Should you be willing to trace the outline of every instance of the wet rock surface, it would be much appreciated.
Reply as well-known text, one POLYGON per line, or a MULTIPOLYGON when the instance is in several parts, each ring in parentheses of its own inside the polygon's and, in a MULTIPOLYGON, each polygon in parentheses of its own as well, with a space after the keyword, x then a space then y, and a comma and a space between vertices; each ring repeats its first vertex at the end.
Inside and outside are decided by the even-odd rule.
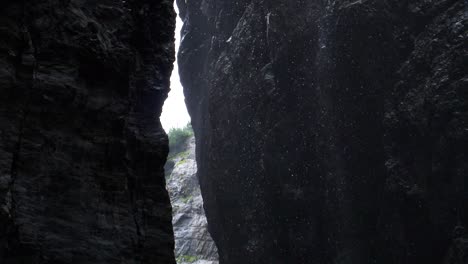
POLYGON ((208 231, 206 218, 203 206, 203 202, 197 177, 197 167, 195 157, 195 139, 192 135, 183 145, 179 152, 172 157, 169 156, 168 164, 172 163, 173 167, 166 170, 172 172, 167 176, 168 188, 173 208, 173 221, 175 241, 175 253, 178 264, 186 264, 190 263, 201 264, 218 264, 218 256, 216 247, 208 231))
POLYGON ((468 107, 467 44, 468 36, 466 4, 463 0, 445 1, 290 1, 246 0, 232 1, 195 0, 178 2, 185 21, 179 59, 181 77, 196 136, 199 177, 211 234, 218 247, 221 264, 254 263, 357 263, 401 264, 420 263, 467 263, 466 233, 462 232, 468 225, 468 107))
POLYGON ((173 36, 175 15, 171 1, 60 1, 56 0, 16 1, 5 0, 1 2, 0 17, 0 264, 115 263, 141 263, 162 264, 175 263, 170 201, 166 190, 163 166, 168 152, 167 137, 158 120, 163 102, 167 95, 174 54, 173 36))

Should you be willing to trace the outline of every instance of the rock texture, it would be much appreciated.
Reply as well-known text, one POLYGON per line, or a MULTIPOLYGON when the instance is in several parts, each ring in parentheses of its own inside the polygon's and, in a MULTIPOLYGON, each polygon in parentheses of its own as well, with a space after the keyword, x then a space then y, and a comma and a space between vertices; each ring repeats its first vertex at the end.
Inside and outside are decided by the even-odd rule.
POLYGON ((172 2, 167 0, 155 1, 138 0, 118 1, 45 0, 23 1, 6 0, 1 2, 0 17, 0 264, 119 263, 138 263, 165 264, 174 263, 170 200, 166 188, 163 168, 168 151, 167 137, 158 121, 162 105, 167 95, 174 56, 173 37, 175 18, 172 2))
POLYGON ((193 0, 178 2, 184 20, 183 39, 179 55, 180 71, 196 137, 199 177, 211 234, 217 243, 222 264, 259 263, 277 264, 296 263, 462 264, 467 263, 468 189, 468 104, 467 47, 468 33, 466 1, 456 0, 372 1, 368 0, 352 1, 193 0))
POLYGON ((207 229, 207 225, 199 183, 197 177, 197 167, 195 157, 195 138, 192 136, 186 140, 178 153, 170 153, 167 168, 168 188, 173 208, 173 221, 175 240, 175 253, 178 264, 186 264, 190 263, 199 264, 218 264, 218 256, 216 247, 207 229))

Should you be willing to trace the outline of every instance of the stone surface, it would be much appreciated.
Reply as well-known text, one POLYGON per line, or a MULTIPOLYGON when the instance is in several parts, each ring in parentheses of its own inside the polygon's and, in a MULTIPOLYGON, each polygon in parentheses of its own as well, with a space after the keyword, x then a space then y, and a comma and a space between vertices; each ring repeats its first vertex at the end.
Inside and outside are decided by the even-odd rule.
POLYGON ((156 1, 136 0, 120 1, 72 0, 68 1, 52 0, 20 1, 7 0, 1 2, 0 17, 0 264, 118 263, 135 264, 142 263, 161 264, 175 263, 170 201, 166 188, 163 168, 168 150, 167 137, 158 120, 163 102, 167 96, 174 55, 173 39, 175 18, 172 2, 167 0, 156 1))
POLYGON ((173 221, 175 241, 175 253, 178 264, 186 264, 190 263, 201 264, 218 264, 218 256, 216 247, 207 229, 207 225, 200 188, 197 177, 197 167, 195 157, 195 138, 192 136, 184 142, 183 147, 168 160, 168 164, 172 164, 174 168, 166 168, 171 173, 167 176, 168 188, 173 208, 173 221))
POLYGON ((178 2, 185 22, 179 60, 181 77, 196 137, 199 177, 211 234, 218 247, 221 264, 347 263, 412 264, 467 263, 466 233, 462 232, 468 225, 468 128, 467 23, 466 0, 414 0, 352 1, 193 0, 178 2))

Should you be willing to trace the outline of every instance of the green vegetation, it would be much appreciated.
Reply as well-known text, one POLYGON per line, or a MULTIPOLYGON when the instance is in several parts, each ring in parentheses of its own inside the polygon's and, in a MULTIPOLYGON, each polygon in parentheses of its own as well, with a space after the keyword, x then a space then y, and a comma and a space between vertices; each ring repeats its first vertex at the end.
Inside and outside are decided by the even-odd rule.
POLYGON ((177 261, 178 263, 181 262, 185 262, 192 263, 198 260, 199 258, 196 256, 184 255, 177 257, 177 261))
POLYGON ((177 162, 175 166, 179 166, 182 165, 187 162, 186 158, 181 159, 179 162, 177 162))
POLYGON ((182 202, 185 204, 191 201, 193 197, 192 195, 187 195, 189 196, 186 196, 182 198, 182 202))
POLYGON ((189 153, 188 149, 187 151, 184 151, 179 153, 175 155, 174 159, 179 158, 182 160, 184 160, 188 158, 190 153, 189 153))
POLYGON ((188 123, 185 127, 181 128, 172 128, 170 129, 168 134, 169 140, 169 147, 171 152, 173 152, 173 155, 177 154, 176 152, 180 150, 185 142, 189 137, 193 136, 193 131, 192 127, 190 123, 188 123))

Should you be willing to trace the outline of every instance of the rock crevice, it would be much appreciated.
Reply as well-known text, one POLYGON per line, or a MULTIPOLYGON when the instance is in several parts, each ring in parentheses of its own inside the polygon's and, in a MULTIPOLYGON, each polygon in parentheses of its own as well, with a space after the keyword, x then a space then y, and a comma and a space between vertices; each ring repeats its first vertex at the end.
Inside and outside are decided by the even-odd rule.
POLYGON ((182 144, 170 152, 168 162, 166 166, 166 172, 169 192, 173 209, 173 221, 175 240, 175 251, 178 264, 186 264, 190 263, 201 264, 218 264, 218 258, 217 249, 208 231, 207 225, 199 183, 197 177, 197 167, 195 159, 195 138, 192 136, 183 141, 182 144))

